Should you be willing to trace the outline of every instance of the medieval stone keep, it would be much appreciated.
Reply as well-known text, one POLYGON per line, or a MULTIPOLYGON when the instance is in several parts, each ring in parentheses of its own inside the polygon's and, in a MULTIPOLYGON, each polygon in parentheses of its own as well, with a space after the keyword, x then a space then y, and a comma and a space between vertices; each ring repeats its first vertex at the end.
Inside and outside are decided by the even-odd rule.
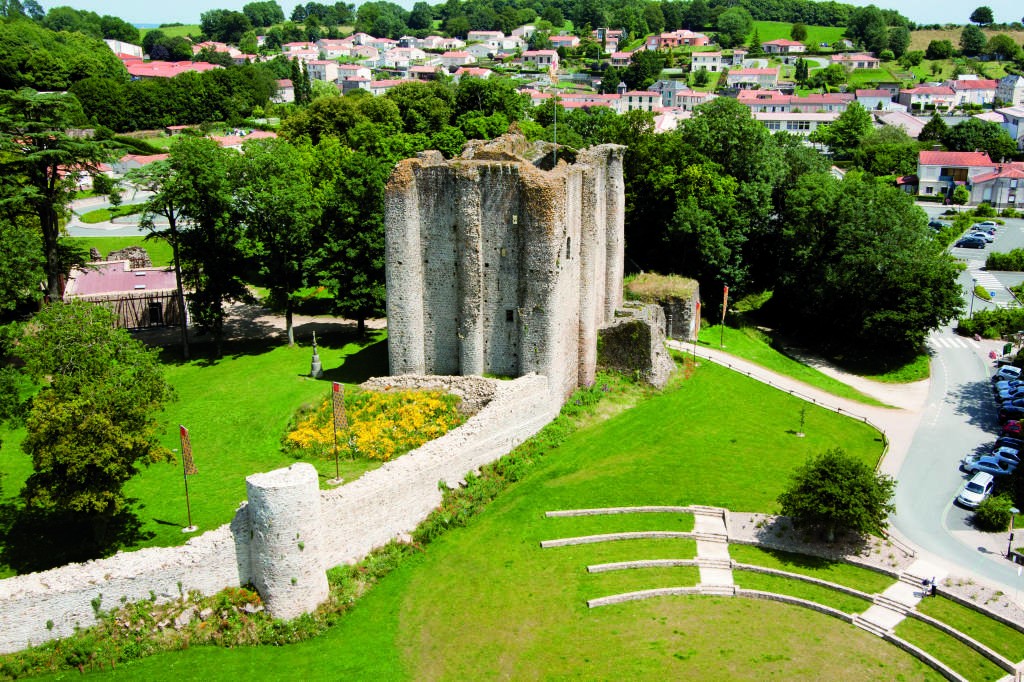
POLYGON ((516 377, 534 372, 548 377, 553 391, 564 396, 595 379, 598 330, 609 322, 622 302, 624 194, 621 145, 602 145, 575 154, 563 149, 547 145, 533 146, 521 135, 511 134, 493 141, 469 143, 459 158, 446 161, 439 152, 427 152, 399 163, 388 184, 386 210, 387 305, 391 374, 494 375, 516 377))

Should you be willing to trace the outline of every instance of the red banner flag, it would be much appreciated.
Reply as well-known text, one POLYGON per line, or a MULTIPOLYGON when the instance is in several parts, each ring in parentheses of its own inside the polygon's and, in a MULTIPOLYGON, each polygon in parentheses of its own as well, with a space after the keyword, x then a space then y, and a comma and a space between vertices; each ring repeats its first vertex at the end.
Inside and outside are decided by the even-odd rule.
POLYGON ((189 432, 187 428, 183 426, 179 426, 179 431, 181 442, 181 446, 183 463, 184 475, 194 475, 198 473, 197 469, 194 462, 192 452, 189 432))
POLYGON ((699 300, 695 300, 695 305, 694 330, 694 339, 698 339, 701 323, 701 304, 699 300))
POLYGON ((728 299, 729 288, 726 284, 723 287, 723 293, 722 316, 722 324, 724 325, 727 307, 728 299))
POLYGON ((335 430, 344 430, 347 426, 347 417, 345 412, 344 397, 344 389, 343 384, 336 382, 332 382, 332 407, 334 426, 335 430))

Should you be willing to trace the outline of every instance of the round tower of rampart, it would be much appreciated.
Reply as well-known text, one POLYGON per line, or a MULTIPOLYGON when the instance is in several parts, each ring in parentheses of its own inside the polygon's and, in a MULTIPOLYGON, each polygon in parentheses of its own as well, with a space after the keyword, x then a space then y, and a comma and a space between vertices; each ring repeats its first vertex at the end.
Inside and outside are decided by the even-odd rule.
POLYGON ((313 610, 327 598, 328 586, 321 550, 320 496, 316 469, 308 463, 296 463, 286 468, 247 476, 248 507, 253 535, 251 546, 253 581, 271 615, 284 619, 290 619, 313 610))

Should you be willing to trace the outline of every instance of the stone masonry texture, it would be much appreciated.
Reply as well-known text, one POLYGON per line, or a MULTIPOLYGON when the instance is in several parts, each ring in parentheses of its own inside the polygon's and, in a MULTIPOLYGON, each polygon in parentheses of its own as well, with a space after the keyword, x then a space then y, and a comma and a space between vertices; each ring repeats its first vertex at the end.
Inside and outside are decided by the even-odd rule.
POLYGON ((470 142, 460 157, 448 161, 435 151, 399 163, 388 183, 386 202, 386 247, 390 374, 494 375, 516 377, 534 372, 548 377, 553 391, 564 398, 579 386, 594 382, 598 329, 607 324, 622 301, 624 193, 622 169, 623 146, 603 145, 579 152, 570 163, 563 156, 552 169, 553 156, 528 144, 523 136, 514 133, 490 142, 470 142))

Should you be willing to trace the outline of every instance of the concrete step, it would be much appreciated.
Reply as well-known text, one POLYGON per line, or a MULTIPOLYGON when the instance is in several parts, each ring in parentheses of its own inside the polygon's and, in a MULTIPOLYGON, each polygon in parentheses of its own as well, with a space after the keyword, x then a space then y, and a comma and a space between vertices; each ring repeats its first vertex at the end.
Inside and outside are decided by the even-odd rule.
POLYGON ((866 631, 876 635, 876 636, 883 637, 889 633, 885 629, 870 621, 865 619, 858 615, 855 615, 852 621, 854 625, 866 631))
POLYGON ((881 594, 878 594, 873 597, 873 603, 903 615, 904 615, 911 609, 907 605, 881 594))
POLYGON ((709 568, 732 569, 732 560, 728 559, 698 556, 696 560, 699 566, 709 568))
POLYGON ((695 531, 692 536, 699 541, 726 543, 728 542, 728 537, 725 533, 721 533, 705 531, 695 531))
POLYGON ((700 589, 700 593, 705 595, 728 596, 735 596, 737 587, 733 585, 707 584, 702 583, 697 586, 700 589))

